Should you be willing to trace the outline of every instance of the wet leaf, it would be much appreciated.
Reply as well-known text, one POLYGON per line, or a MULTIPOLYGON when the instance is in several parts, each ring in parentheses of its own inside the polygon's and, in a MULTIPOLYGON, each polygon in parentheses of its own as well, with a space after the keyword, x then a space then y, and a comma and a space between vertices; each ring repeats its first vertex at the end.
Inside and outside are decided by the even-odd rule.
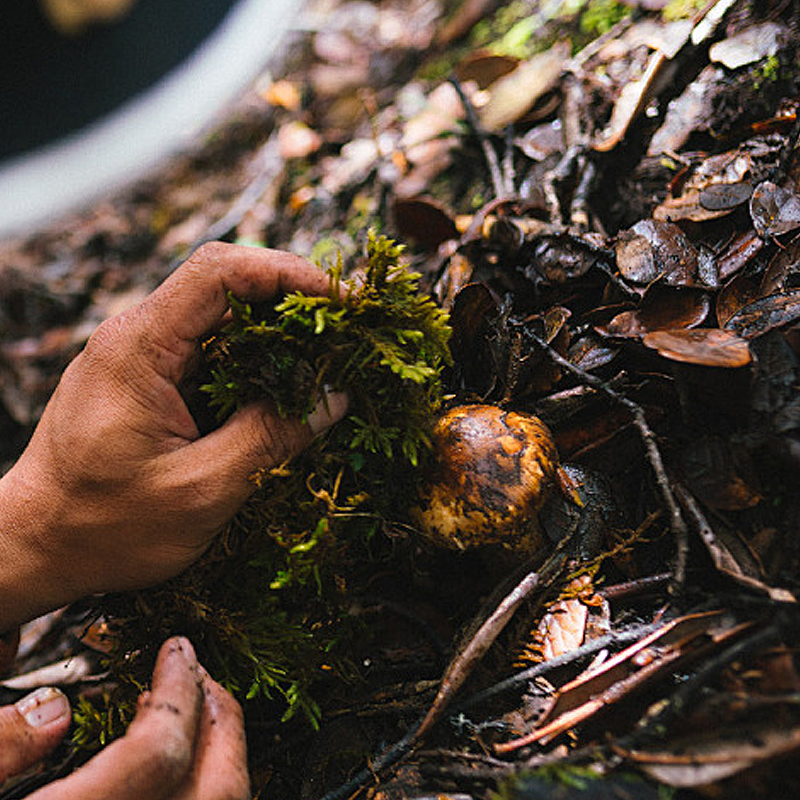
POLYGON ((769 264, 763 276, 760 288, 761 295, 769 295, 793 288, 792 284, 797 280, 796 276, 800 273, 800 236, 796 236, 784 249, 778 251, 769 264))
POLYGON ((702 207, 711 211, 723 211, 731 210, 749 200, 753 190, 752 184, 746 182, 728 184, 713 184, 701 190, 699 196, 699 201, 702 207))
POLYGON ((716 306, 716 315, 718 326, 725 328, 728 320, 742 308, 757 298, 761 296, 755 281, 747 275, 741 273, 723 287, 717 295, 716 306))
POLYGON ((705 320, 710 310, 711 302, 708 294, 698 291, 675 289, 656 285, 648 289, 638 309, 619 313, 605 326, 598 328, 602 333, 612 336, 637 337, 653 331, 696 327, 705 320))
POLYGON ((755 187, 750 200, 750 211, 754 226, 761 237, 778 236, 800 227, 800 196, 769 181, 763 181, 755 187))
POLYGON ((525 276, 532 280, 537 274, 554 284, 561 284, 584 276, 602 256, 597 250, 578 237, 568 234, 544 234, 528 240, 519 256, 530 264, 524 268, 525 276))
POLYGON ((764 240, 753 231, 747 231, 737 235, 734 239, 717 258, 717 266, 719 278, 723 282, 738 272, 755 258, 764 246, 764 240))
POLYGON ((660 355, 675 361, 713 367, 734 368, 744 367, 751 362, 751 356, 747 342, 730 331, 718 329, 697 329, 689 330, 656 331, 645 335, 642 340, 645 346, 658 351, 660 355))
POLYGON ((492 325, 500 310, 500 301, 488 286, 482 283, 470 283, 463 287, 455 297, 450 317, 450 323, 453 331, 450 343, 450 347, 461 381, 480 394, 488 393, 497 383, 497 365, 489 344, 492 325))
POLYGON ((637 223, 630 229, 620 233, 616 248, 617 264, 621 274, 627 279, 635 283, 648 284, 658 280, 673 286, 690 286, 694 284, 697 272, 697 251, 678 226, 668 222, 644 219, 637 223))
POLYGON ((583 337, 571 345, 568 352, 568 357, 571 363, 586 371, 597 369, 609 363, 618 355, 620 348, 610 345, 596 335, 590 334, 583 337))
POLYGON ((743 338, 747 339, 762 335, 771 330, 794 322, 800 318, 800 289, 763 297, 753 301, 740 309, 728 319, 725 328, 736 333, 743 338))

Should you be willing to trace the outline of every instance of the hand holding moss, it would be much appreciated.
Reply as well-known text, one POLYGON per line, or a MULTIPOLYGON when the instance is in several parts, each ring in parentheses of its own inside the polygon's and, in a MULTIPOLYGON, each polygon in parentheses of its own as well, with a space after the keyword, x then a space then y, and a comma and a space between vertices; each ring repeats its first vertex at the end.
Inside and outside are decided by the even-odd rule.
POLYGON ((210 435, 201 436, 177 386, 197 354, 198 342, 221 323, 227 311, 229 293, 248 300, 266 300, 294 291, 320 295, 328 290, 328 276, 305 260, 287 253, 215 243, 204 246, 141 304, 102 324, 64 374, 24 454, 0 484, 0 632, 42 612, 91 593, 147 586, 176 574, 197 559, 254 488, 249 476, 256 470, 278 465, 307 446, 314 436, 339 419, 346 411, 346 398, 336 392, 304 421, 282 418, 266 401, 247 404, 210 435))

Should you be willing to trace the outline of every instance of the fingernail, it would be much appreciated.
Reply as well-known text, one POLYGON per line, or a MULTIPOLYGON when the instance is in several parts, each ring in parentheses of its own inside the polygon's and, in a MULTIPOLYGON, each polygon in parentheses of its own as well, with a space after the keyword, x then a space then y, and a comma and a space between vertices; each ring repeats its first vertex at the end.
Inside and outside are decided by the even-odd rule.
POLYGON ((65 717, 70 715, 70 706, 68 698, 58 689, 51 687, 42 687, 21 699, 15 703, 15 708, 24 718, 31 727, 38 728, 61 720, 65 717))
POLYGON ((348 400, 346 393, 333 390, 325 386, 324 396, 318 403, 315 408, 308 416, 307 422, 315 436, 322 432, 343 418, 347 410, 348 400))

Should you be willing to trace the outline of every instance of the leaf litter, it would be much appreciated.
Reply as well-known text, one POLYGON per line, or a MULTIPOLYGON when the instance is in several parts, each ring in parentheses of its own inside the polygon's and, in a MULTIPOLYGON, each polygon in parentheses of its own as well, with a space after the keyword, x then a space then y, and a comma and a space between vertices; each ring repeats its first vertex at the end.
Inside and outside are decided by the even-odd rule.
MULTIPOLYGON (((798 366, 800 181, 797 69, 800 17, 793 3, 718 0, 706 4, 499 2, 313 2, 286 55, 223 117, 215 134, 134 188, 25 238, 0 242, 0 426, 4 465, 16 459, 61 371, 99 321, 146 294, 201 242, 212 237, 285 248, 319 261, 341 252, 345 264, 355 264, 369 226, 409 242, 408 259, 451 319, 453 365, 444 377, 452 403, 487 403, 539 415, 551 428, 569 481, 542 515, 554 552, 536 562, 504 550, 446 554, 415 544, 413 569, 376 571, 370 594, 349 598, 370 634, 352 650, 350 673, 325 680, 318 732, 259 708, 249 720, 254 786, 267 797, 526 797, 541 784, 572 796, 597 796, 621 777, 639 790, 673 786, 681 797, 789 796, 799 789, 796 637, 798 632, 800 407, 798 366)), ((80 608, 26 629, 14 673, 25 674, 79 652, 96 671, 76 678, 70 692, 95 695, 103 676, 97 640, 82 639, 80 608)))

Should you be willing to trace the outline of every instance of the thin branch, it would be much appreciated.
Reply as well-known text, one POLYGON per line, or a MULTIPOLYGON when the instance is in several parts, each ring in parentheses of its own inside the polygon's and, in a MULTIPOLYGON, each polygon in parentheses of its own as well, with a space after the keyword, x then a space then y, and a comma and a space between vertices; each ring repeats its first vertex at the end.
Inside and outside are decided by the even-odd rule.
POLYGON ((451 77, 450 82, 454 87, 464 107, 469 125, 480 144, 486 160, 494 192, 496 198, 501 198, 506 196, 503 176, 497 154, 491 144, 488 136, 480 122, 473 106, 463 89, 460 83, 455 77, 451 77))
POLYGON ((672 571, 672 579, 669 590, 673 596, 678 592, 685 582, 689 545, 689 532, 667 475, 655 435, 648 424, 642 407, 610 387, 607 383, 573 364, 558 353, 547 343, 529 330, 528 335, 540 348, 546 351, 552 360, 565 370, 577 377, 584 383, 596 389, 628 411, 644 445, 647 457, 654 475, 659 492, 669 515, 671 530, 675 538, 676 546, 675 562, 672 571))
POLYGON ((461 703, 454 709, 454 713, 462 712, 509 692, 524 689, 533 680, 556 670, 583 660, 607 648, 632 643, 653 632, 660 626, 655 623, 637 625, 593 639, 577 648, 520 672, 478 693, 461 703))

